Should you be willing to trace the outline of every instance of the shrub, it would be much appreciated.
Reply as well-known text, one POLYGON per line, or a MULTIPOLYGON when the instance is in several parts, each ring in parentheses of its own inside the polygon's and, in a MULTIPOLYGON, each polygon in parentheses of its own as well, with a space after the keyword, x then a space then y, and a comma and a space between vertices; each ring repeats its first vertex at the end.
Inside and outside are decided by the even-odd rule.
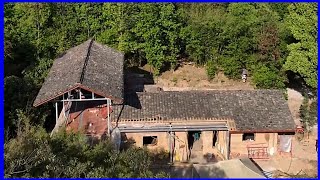
POLYGON ((215 76, 217 71, 217 67, 215 63, 211 60, 207 62, 206 65, 206 70, 209 81, 210 80, 214 79, 215 76))
POLYGON ((270 68, 264 65, 262 65, 254 69, 253 76, 253 81, 255 84, 257 88, 269 88, 274 89, 285 88, 284 79, 284 78, 279 75, 281 73, 274 68, 270 68))
POLYGON ((68 133, 63 131, 50 137, 43 128, 31 126, 23 126, 30 128, 25 130, 16 138, 12 139, 5 144, 5 177, 35 177, 40 178, 44 177, 67 178, 76 177, 80 178, 97 177, 110 177, 119 178, 127 177, 131 178, 146 177, 166 177, 167 175, 162 173, 154 175, 149 169, 151 162, 150 158, 146 150, 132 147, 127 150, 116 152, 108 140, 104 140, 94 146, 89 146, 86 137, 80 134, 68 133))
POLYGON ((317 100, 313 100, 310 104, 309 99, 310 98, 305 97, 303 102, 300 108, 300 114, 301 120, 304 125, 307 129, 308 130, 310 130, 310 127, 314 126, 317 122, 317 100))

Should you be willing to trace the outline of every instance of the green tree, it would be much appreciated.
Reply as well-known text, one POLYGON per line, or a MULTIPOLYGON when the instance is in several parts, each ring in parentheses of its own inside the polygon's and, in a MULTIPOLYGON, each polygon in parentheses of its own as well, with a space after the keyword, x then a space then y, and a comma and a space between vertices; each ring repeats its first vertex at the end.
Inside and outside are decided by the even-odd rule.
POLYGON ((286 19, 286 23, 288 28, 297 42, 293 43, 288 46, 289 54, 287 58, 284 66, 286 70, 289 70, 299 74, 305 81, 307 85, 313 88, 317 88, 317 68, 318 64, 317 43, 317 32, 318 27, 317 24, 318 20, 317 15, 317 3, 295 3, 288 6, 289 13, 286 19))
POLYGON ((181 15, 187 23, 185 25, 182 29, 180 35, 185 44, 185 52, 191 60, 195 62, 199 65, 205 65, 207 61, 216 61, 220 52, 220 49, 222 40, 220 34, 222 31, 222 26, 225 21, 225 14, 226 16, 225 8, 223 4, 190 4, 186 5, 180 5, 181 15))
POLYGON ((311 100, 306 96, 305 97, 302 104, 300 108, 300 115, 302 122, 307 129, 307 130, 311 130, 309 129, 316 124, 317 124, 317 99, 311 100))
POLYGON ((261 65, 257 67, 253 73, 253 81, 256 86, 256 87, 265 89, 272 88, 270 89, 277 88, 284 88, 284 80, 282 77, 284 76, 280 76, 278 75, 284 72, 281 72, 274 67, 269 67, 265 65, 261 65))
POLYGON ((68 178, 76 177, 81 178, 97 177, 112 178, 117 178, 160 177, 167 177, 165 173, 153 174, 150 170, 151 161, 149 153, 145 150, 132 147, 128 149, 119 152, 115 151, 109 141, 102 141, 94 146, 89 146, 87 139, 84 135, 79 134, 67 133, 64 130, 50 138, 43 128, 29 125, 29 120, 27 116, 20 116, 22 124, 21 132, 17 138, 12 139, 5 144, 5 177, 23 177, 27 178, 34 177, 41 178, 45 177, 68 178))

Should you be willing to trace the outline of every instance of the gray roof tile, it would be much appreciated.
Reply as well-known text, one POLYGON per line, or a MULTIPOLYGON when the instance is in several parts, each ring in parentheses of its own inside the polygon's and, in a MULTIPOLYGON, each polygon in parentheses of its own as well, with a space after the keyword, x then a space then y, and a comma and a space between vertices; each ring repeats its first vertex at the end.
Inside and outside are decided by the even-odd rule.
POLYGON ((144 92, 133 94, 127 94, 125 97, 125 106, 117 105, 113 107, 114 111, 112 119, 121 122, 121 120, 126 120, 154 118, 160 116, 163 121, 171 121, 175 119, 190 119, 214 119, 229 118, 234 119, 238 130, 293 130, 295 125, 282 91, 276 90, 214 90, 212 91, 191 91, 173 92, 173 91, 153 93, 148 92, 144 92))
POLYGON ((70 90, 79 86, 83 86, 95 92, 100 95, 107 97, 112 97, 121 101, 123 100, 123 68, 124 54, 106 46, 98 43, 90 39, 90 40, 70 49, 54 61, 53 65, 34 102, 34 106, 38 106, 55 98, 70 90))

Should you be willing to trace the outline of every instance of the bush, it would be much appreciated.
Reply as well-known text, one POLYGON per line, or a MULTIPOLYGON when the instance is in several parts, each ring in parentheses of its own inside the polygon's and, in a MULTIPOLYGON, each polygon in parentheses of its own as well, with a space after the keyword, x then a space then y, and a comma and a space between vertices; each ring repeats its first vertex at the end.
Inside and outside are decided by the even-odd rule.
POLYGON ((207 62, 206 65, 206 70, 209 81, 210 80, 214 79, 215 76, 218 69, 217 68, 216 64, 211 60, 207 62))
POLYGON ((225 56, 221 56, 219 60, 219 65, 220 63, 223 69, 225 75, 229 78, 236 79, 240 79, 241 77, 241 72, 242 66, 238 59, 234 57, 225 56))
POLYGON ((284 79, 281 75, 278 74, 282 74, 274 68, 270 68, 264 65, 263 65, 259 67, 255 69, 254 68, 253 77, 253 81, 255 84, 257 88, 265 88, 276 89, 285 88, 284 79))
POLYGON ((317 100, 313 100, 310 104, 309 99, 310 98, 305 97, 303 102, 300 108, 300 114, 301 120, 304 125, 307 129, 308 130, 310 130, 310 127, 314 126, 317 122, 317 100))
POLYGON ((131 147, 127 150, 119 152, 115 151, 109 141, 105 140, 94 146, 89 146, 86 137, 80 134, 67 133, 63 131, 51 137, 47 134, 43 128, 31 126, 24 126, 23 132, 16 138, 11 140, 5 144, 5 177, 35 177, 40 178, 44 177, 67 178, 76 177, 80 178, 97 177, 129 178, 148 177, 166 177, 167 175, 162 173, 154 175, 149 169, 151 161, 146 150, 131 147))

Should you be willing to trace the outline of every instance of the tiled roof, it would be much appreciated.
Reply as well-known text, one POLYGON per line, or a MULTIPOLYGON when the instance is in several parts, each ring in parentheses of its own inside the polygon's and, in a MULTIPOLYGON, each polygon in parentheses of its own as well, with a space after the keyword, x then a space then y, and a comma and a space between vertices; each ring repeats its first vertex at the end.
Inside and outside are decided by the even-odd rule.
POLYGON ((117 105, 113 106, 112 120, 120 122, 126 120, 142 121, 145 119, 159 118, 164 121, 171 121, 183 119, 193 121, 191 120, 223 119, 223 118, 235 120, 236 128, 239 130, 273 130, 293 130, 295 125, 282 91, 276 90, 214 90, 210 91, 184 91, 178 92, 170 91, 166 91, 154 93, 149 93, 145 92, 126 95, 125 100, 125 106, 117 105))
POLYGON ((123 100, 123 68, 124 54, 104 45, 102 45, 90 39, 90 40, 70 49, 54 61, 53 65, 34 102, 34 106, 40 105, 62 95, 64 93, 74 88, 81 87, 88 89, 102 96, 112 98, 121 101, 123 100))

